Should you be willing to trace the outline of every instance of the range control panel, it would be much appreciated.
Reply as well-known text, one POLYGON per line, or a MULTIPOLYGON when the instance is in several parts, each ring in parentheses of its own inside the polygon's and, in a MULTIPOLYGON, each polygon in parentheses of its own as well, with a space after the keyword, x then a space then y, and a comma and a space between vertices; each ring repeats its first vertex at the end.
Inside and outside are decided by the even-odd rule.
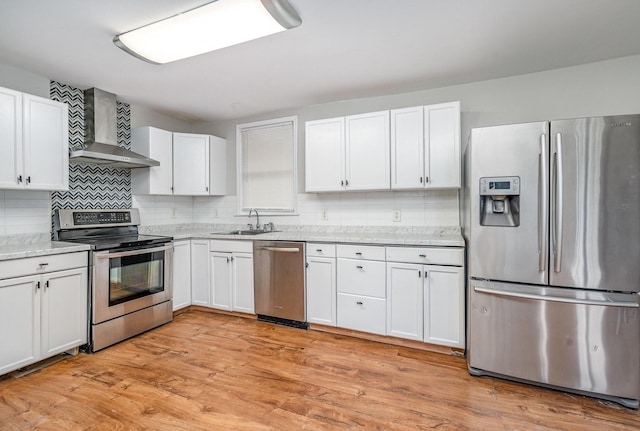
POLYGON ((131 212, 127 210, 122 211, 115 211, 93 212, 81 211, 73 212, 73 217, 74 225, 78 226, 85 225, 119 224, 123 223, 127 224, 131 223, 131 212))

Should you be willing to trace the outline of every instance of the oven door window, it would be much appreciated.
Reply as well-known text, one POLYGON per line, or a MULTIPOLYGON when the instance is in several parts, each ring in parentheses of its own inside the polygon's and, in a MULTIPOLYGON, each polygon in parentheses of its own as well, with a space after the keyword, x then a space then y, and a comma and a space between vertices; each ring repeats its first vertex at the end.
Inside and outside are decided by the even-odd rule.
POLYGON ((134 255, 109 259, 109 305, 111 306, 164 291, 164 251, 159 252, 143 253, 134 255))

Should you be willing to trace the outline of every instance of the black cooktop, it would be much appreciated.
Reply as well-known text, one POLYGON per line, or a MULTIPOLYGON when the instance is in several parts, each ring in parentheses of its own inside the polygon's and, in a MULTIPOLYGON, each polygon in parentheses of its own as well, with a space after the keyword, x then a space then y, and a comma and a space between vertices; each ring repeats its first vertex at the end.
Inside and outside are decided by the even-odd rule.
POLYGON ((78 237, 70 239, 64 239, 64 241, 86 244, 90 245, 93 250, 114 250, 144 246, 161 245, 172 241, 172 237, 138 234, 129 234, 125 235, 103 236, 92 236, 78 237))

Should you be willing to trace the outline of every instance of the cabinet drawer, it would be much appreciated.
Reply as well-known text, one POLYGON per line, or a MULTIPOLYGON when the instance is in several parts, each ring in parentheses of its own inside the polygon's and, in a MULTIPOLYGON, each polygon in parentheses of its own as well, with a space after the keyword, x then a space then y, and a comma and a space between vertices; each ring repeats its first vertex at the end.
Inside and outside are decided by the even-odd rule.
POLYGON ((386 255, 387 261, 394 262, 400 262, 426 264, 462 266, 464 261, 464 249, 452 247, 448 248, 442 247, 386 247, 386 255))
POLYGON ((19 259, 0 261, 0 278, 9 278, 44 273, 88 266, 88 256, 87 252, 76 252, 72 253, 57 254, 19 259))
POLYGON ((361 259, 381 261, 385 261, 385 248, 382 246, 369 246, 349 245, 337 244, 337 257, 342 258, 361 259))
POLYGON ((372 296, 382 298, 386 298, 386 264, 383 262, 352 259, 337 259, 337 291, 343 293, 372 296))
POLYGON ((308 243, 306 249, 307 256, 320 257, 329 257, 331 258, 336 256, 336 248, 335 244, 312 243, 308 243))
POLYGON ((232 252, 249 253, 253 253, 253 241, 247 241, 225 240, 210 240, 209 247, 210 252, 232 252))
POLYGON ((372 297, 338 293, 337 296, 337 326, 344 328, 384 335, 386 334, 386 300, 372 297))

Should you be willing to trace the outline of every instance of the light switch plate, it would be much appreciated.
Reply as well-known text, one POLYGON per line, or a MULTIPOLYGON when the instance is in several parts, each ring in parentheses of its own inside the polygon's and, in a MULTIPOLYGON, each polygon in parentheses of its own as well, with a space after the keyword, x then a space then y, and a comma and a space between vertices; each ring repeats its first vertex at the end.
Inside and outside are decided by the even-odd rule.
POLYGON ((396 210, 398 209, 394 210, 393 209, 393 213, 392 218, 393 222, 400 222, 401 220, 401 210, 396 210))

